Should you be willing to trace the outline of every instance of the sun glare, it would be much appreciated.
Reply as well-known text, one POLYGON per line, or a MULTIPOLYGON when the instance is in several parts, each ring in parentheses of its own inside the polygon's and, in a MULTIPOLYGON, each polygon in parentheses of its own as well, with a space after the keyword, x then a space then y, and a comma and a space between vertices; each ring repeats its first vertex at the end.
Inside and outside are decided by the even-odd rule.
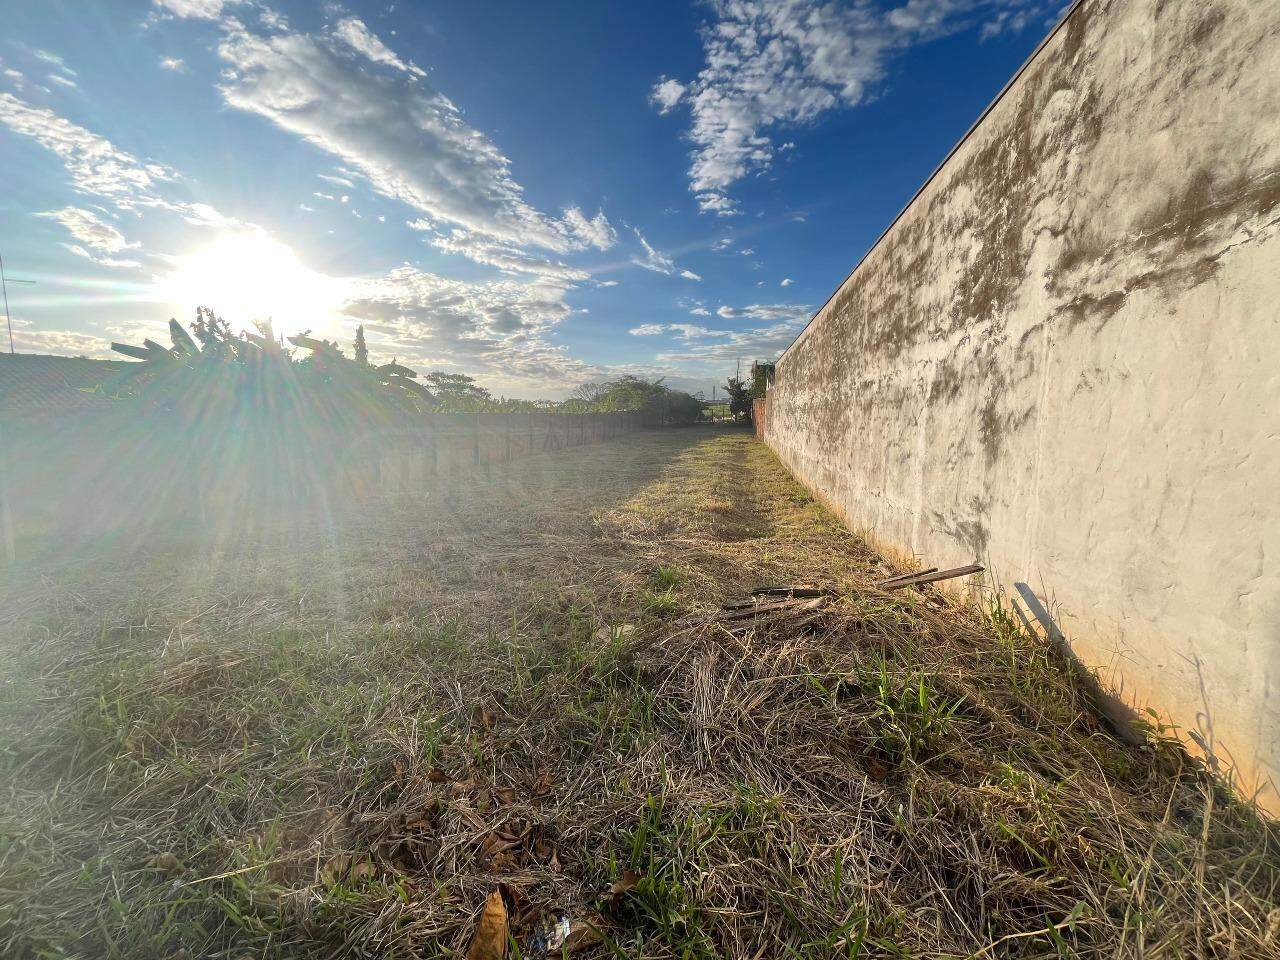
POLYGON ((175 271, 159 281, 157 293, 188 316, 196 306, 208 306, 226 319, 236 331, 252 328, 255 321, 270 318, 277 333, 289 333, 308 328, 319 334, 332 331, 348 285, 345 281, 316 272, 305 266, 289 246, 264 234, 249 232, 223 235, 207 247, 177 259, 175 271))

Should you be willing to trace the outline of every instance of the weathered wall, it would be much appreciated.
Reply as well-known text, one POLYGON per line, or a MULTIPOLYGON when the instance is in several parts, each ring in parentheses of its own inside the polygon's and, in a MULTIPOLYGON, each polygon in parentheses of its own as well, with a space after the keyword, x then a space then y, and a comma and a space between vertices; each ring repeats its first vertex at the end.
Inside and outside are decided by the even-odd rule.
MULTIPOLYGON (((1155 705, 1231 759, 1250 787, 1280 781, 1280 3, 1243 0, 1084 0, 784 355, 768 400, 767 439, 797 476, 844 514, 849 523, 941 566, 981 559, 1005 584, 1024 580, 1054 600, 1078 652, 1137 703, 1155 705)), ((1278 807, 1273 784, 1264 802, 1278 807)))

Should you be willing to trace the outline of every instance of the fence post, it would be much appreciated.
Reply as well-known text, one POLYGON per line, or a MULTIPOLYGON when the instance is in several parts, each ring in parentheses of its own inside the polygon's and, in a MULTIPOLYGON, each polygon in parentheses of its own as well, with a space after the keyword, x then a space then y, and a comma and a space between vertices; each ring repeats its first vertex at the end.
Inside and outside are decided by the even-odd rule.
POLYGON ((435 422, 431 423, 429 429, 430 459, 430 472, 433 485, 438 487, 439 483, 439 461, 438 436, 435 422))

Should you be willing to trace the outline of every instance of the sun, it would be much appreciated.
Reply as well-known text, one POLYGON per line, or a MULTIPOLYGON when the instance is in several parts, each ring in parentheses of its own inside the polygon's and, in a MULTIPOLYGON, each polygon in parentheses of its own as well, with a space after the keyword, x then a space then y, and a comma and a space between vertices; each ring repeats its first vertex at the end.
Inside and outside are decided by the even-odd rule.
POLYGON ((262 232, 225 233, 208 246, 175 259, 175 270, 157 282, 157 295, 189 317, 197 306, 209 306, 238 330, 253 329, 253 322, 270 318, 277 333, 289 333, 307 329, 323 335, 336 329, 339 311, 351 288, 347 281, 313 271, 303 264, 291 247, 262 232))

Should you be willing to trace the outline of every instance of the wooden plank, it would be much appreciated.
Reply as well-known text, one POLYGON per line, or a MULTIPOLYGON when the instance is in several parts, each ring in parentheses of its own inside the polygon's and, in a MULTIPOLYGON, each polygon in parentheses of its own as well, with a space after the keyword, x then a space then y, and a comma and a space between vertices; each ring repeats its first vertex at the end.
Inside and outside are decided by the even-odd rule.
POLYGON ((895 581, 887 581, 888 585, 881 584, 881 589, 894 590, 912 586, 952 579, 984 571, 981 565, 973 564, 966 566, 928 573, 917 574, 907 578, 895 581))
POLYGON ((909 573, 887 578, 877 583, 877 586, 883 589, 889 585, 897 582, 937 571, 938 567, 931 567, 909 573))

